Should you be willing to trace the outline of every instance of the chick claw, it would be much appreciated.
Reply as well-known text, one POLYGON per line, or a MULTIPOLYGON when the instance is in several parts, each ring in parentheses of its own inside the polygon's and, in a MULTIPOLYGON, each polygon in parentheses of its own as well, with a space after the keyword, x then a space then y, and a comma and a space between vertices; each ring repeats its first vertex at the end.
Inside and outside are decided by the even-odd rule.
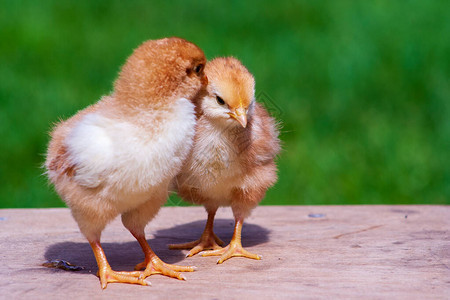
POLYGON ((162 261, 156 256, 153 256, 147 263, 147 260, 140 264, 136 265, 135 270, 141 270, 145 268, 143 272, 143 278, 156 274, 160 274, 171 277, 176 278, 180 280, 186 280, 186 277, 179 272, 192 272, 198 269, 194 266, 183 266, 167 264, 162 261))
POLYGON ((261 260, 262 256, 255 254, 251 253, 244 249, 240 243, 231 241, 229 245, 223 248, 215 250, 201 252, 200 255, 205 256, 203 257, 210 256, 221 256, 217 262, 219 264, 221 264, 228 259, 232 257, 244 257, 253 259, 257 260, 261 260))
POLYGON ((172 250, 185 249, 191 249, 186 255, 186 257, 190 257, 202 251, 211 249, 216 250, 222 249, 223 241, 213 233, 211 234, 203 234, 200 239, 191 242, 179 244, 171 244, 167 247, 172 250))
POLYGON ((150 286, 151 284, 149 281, 145 280, 143 272, 137 272, 139 271, 131 272, 123 272, 113 271, 111 268, 107 267, 97 272, 97 275, 100 279, 102 289, 106 288, 108 283, 117 283, 117 282, 121 283, 140 284, 146 286, 150 286))

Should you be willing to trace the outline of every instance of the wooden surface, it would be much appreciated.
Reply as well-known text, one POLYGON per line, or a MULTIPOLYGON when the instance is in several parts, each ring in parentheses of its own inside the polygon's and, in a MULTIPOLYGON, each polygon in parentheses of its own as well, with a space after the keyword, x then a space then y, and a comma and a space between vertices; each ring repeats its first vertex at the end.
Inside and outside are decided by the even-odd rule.
MULTIPOLYGON (((149 224, 146 230, 151 247, 165 262, 198 266, 198 271, 186 274, 187 281, 180 281, 159 275, 150 276, 151 287, 122 284, 109 284, 106 290, 102 291, 96 273, 95 259, 88 244, 79 231, 68 209, 42 209, 0 210, 0 299, 30 299, 71 297, 82 298, 135 298, 139 296, 170 299, 181 298, 192 299, 293 298, 425 299, 450 299, 450 208, 446 206, 264 206, 256 208, 243 227, 243 245, 250 251, 263 255, 263 260, 259 261, 241 258, 234 258, 216 266, 217 257, 200 257, 184 258, 185 251, 169 251, 166 244, 189 241, 199 237, 207 216, 201 207, 167 207, 149 224), (45 268, 40 264, 52 259, 63 259, 86 269, 76 272, 45 268)), ((102 240, 108 258, 114 270, 130 270, 144 258, 139 245, 117 219, 105 229, 102 240)), ((218 211, 215 224, 216 233, 228 243, 232 235, 233 221, 230 209, 223 208, 218 211)))

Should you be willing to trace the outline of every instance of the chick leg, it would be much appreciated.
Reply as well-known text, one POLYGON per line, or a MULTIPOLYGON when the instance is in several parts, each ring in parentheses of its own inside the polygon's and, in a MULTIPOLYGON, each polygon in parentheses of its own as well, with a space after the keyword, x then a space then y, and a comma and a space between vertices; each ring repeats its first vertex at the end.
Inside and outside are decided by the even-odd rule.
POLYGON ((143 263, 136 265, 135 270, 140 270, 145 268, 143 273, 145 277, 155 274, 161 274, 167 276, 176 278, 182 280, 186 280, 185 276, 179 272, 191 272, 195 271, 196 267, 190 266, 185 266, 173 265, 165 263, 155 254, 148 244, 144 236, 140 234, 139 236, 135 236, 142 248, 145 255, 145 259, 143 263))
POLYGON ((219 264, 223 263, 226 260, 232 257, 244 257, 259 260, 263 257, 262 256, 248 252, 247 250, 243 249, 241 242, 241 234, 243 222, 243 218, 236 218, 235 225, 234 233, 229 245, 221 249, 208 251, 204 251, 200 253, 203 256, 221 256, 217 262, 219 264))
POLYGON ((218 208, 213 208, 215 209, 208 210, 208 216, 206 225, 204 230, 201 236, 198 240, 186 243, 178 244, 170 244, 168 249, 190 249, 190 250, 185 257, 190 257, 204 250, 211 249, 217 250, 222 248, 220 247, 225 243, 221 239, 214 234, 213 229, 214 219, 217 209, 218 208))
POLYGON ((146 224, 155 216, 167 197, 167 187, 164 187, 155 192, 150 200, 137 207, 137 208, 126 213, 122 214, 122 221, 124 225, 137 240, 139 243, 145 255, 145 259, 143 263, 136 265, 135 270, 140 270, 145 269, 143 273, 144 274, 144 278, 153 274, 160 274, 184 280, 185 278, 180 272, 193 272, 196 267, 188 266, 182 266, 166 264, 155 254, 147 242, 144 230, 146 224))
POLYGON ((136 271, 132 272, 117 272, 112 270, 107 260, 104 252, 99 241, 91 242, 90 243, 96 259, 98 267, 98 275, 100 279, 102 289, 106 288, 108 283, 114 283, 114 282, 135 284, 150 285, 150 282, 145 280, 143 272, 136 271))

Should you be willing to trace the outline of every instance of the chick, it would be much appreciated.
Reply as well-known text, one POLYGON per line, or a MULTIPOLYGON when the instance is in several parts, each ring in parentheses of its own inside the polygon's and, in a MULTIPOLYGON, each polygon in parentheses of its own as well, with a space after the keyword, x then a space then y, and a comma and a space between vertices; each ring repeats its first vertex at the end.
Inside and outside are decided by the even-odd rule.
POLYGON ((277 123, 260 104, 255 102, 254 89, 255 82, 251 73, 235 58, 218 58, 206 63, 205 72, 209 80, 206 96, 202 98, 199 104, 200 111, 193 148, 180 173, 174 181, 174 186, 184 200, 204 206, 208 214, 205 230, 199 240, 183 244, 168 245, 170 249, 191 249, 186 256, 192 256, 207 248, 215 250, 202 252, 203 256, 219 255, 218 264, 232 257, 239 256, 261 260, 261 256, 246 251, 241 245, 241 231, 244 220, 263 198, 268 188, 277 181, 275 158, 280 150, 277 123), (222 242, 213 232, 213 223, 215 214, 219 206, 231 206, 235 219, 234 235, 228 246, 221 248, 222 242))
POLYGON ((114 84, 114 91, 67 120, 59 123, 52 131, 45 164, 48 176, 57 192, 70 208, 73 216, 92 248, 98 265, 101 287, 106 288, 107 284, 112 282, 135 283, 147 286, 146 277, 152 274, 162 274, 180 279, 186 279, 179 272, 193 271, 194 267, 170 265, 161 261, 152 250, 145 239, 144 228, 155 215, 166 200, 169 183, 179 171, 192 146, 196 121, 194 99, 206 87, 207 79, 204 74, 205 56, 197 46, 179 37, 143 42, 127 60, 114 84), (139 242, 145 254, 145 261, 137 266, 136 270, 146 267, 143 272, 116 272, 111 269, 100 243, 101 232, 117 215, 121 215, 123 224, 139 242))

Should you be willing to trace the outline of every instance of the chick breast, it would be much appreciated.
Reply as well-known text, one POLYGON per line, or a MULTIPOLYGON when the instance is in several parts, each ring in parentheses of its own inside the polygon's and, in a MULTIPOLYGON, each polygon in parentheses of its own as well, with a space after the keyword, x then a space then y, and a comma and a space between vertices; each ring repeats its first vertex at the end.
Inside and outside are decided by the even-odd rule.
MULTIPOLYGON (((62 147, 66 152, 63 156, 53 155, 48 155, 47 166, 50 178, 62 196, 73 193, 75 189, 86 188, 96 188, 97 197, 107 196, 103 201, 113 202, 122 201, 118 213, 134 207, 147 200, 149 196, 148 192, 151 188, 169 180, 176 175, 189 151, 195 131, 195 124, 194 105, 186 99, 180 98, 170 109, 159 110, 157 114, 153 112, 143 112, 138 116, 145 119, 147 126, 133 120, 117 119, 107 115, 100 109, 94 109, 80 117, 63 123, 55 129, 54 136, 66 136, 60 143, 50 143, 49 153, 59 153, 62 147), (75 171, 67 173, 71 166, 76 166, 75 171), (143 197, 131 197, 129 193, 139 195, 143 197)), ((68 197, 72 203, 76 197, 68 197)), ((83 199, 86 197, 77 197, 83 199)))
POLYGON ((194 131, 195 120, 194 111, 194 105, 186 99, 181 98, 169 110, 158 112, 158 117, 170 121, 161 126, 155 118, 155 114, 143 112, 140 118, 144 117, 152 125, 144 127, 134 122, 109 118, 100 112, 90 113, 83 117, 70 132, 66 139, 70 160, 77 165, 77 171, 74 178, 80 185, 92 188, 96 187, 105 182, 112 184, 118 188, 129 192, 146 190, 151 186, 157 185, 166 178, 175 176, 174 172, 179 169, 190 147, 194 131))
POLYGON ((270 117, 264 108, 259 104, 255 104, 254 112, 247 128, 236 128, 239 130, 226 130, 211 125, 209 120, 203 116, 199 118, 193 149, 177 179, 178 187, 178 192, 185 200, 199 204, 218 206, 230 206, 232 201, 236 198, 236 191, 258 191, 263 190, 262 196, 252 201, 251 207, 255 207, 261 199, 267 189, 277 181, 276 168, 274 160, 280 149, 277 126, 274 119, 270 117))

